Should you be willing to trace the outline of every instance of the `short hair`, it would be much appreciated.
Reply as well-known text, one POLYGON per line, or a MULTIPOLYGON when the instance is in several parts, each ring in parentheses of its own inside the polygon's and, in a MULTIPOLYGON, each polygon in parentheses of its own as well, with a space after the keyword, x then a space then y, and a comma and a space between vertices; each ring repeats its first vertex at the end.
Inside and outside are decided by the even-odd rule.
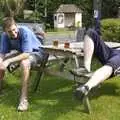
POLYGON ((3 19, 3 24, 2 25, 4 32, 5 30, 5 29, 10 27, 11 25, 16 24, 16 23, 13 17, 6 17, 3 19))

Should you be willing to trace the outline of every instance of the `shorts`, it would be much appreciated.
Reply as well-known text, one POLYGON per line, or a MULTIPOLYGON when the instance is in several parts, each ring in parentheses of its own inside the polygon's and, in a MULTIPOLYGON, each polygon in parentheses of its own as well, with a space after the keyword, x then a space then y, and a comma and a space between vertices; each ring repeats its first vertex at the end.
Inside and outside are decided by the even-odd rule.
POLYGON ((91 37, 94 43, 94 53, 95 55, 103 65, 108 65, 112 67, 113 69, 113 73, 116 74, 118 70, 119 72, 120 68, 120 50, 114 49, 109 47, 105 44, 103 40, 100 39, 100 37, 96 31, 92 29, 90 29, 85 33, 90 37, 91 37))
POLYGON ((30 53, 30 58, 29 56, 30 63, 32 67, 36 66, 36 64, 41 63, 45 60, 47 60, 49 55, 49 54, 44 51, 44 50, 40 48, 38 49, 33 49, 33 51, 34 52, 30 53))
MULTIPOLYGON (((39 49, 40 50, 34 49, 33 52, 30 53, 30 57, 28 59, 30 60, 30 64, 32 67, 36 66, 36 64, 43 62, 46 58, 47 60, 49 55, 47 54, 49 53, 45 53, 43 50, 39 49)), ((4 59, 4 60, 9 58, 14 57, 20 54, 18 51, 11 51, 10 53, 6 54, 5 58, 4 59)), ((18 63, 19 65, 19 62, 15 62, 12 64, 14 64, 18 63)))
POLYGON ((46 58, 47 54, 48 53, 42 54, 40 53, 42 52, 33 52, 32 54, 31 52, 29 59, 32 67, 34 67, 36 64, 41 63, 44 59, 48 59, 46 58))

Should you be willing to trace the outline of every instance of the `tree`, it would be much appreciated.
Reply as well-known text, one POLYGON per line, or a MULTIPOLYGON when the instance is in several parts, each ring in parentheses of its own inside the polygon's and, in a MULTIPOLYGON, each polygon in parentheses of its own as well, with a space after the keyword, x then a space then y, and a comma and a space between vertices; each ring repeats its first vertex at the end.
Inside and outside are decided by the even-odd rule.
POLYGON ((117 17, 118 11, 118 7, 120 7, 120 0, 104 0, 106 1, 102 0, 102 17, 104 18, 108 18, 117 17))
POLYGON ((23 11, 24 4, 26 0, 0 0, 1 7, 3 8, 4 14, 6 16, 15 16, 19 14, 20 14, 21 11, 23 11))

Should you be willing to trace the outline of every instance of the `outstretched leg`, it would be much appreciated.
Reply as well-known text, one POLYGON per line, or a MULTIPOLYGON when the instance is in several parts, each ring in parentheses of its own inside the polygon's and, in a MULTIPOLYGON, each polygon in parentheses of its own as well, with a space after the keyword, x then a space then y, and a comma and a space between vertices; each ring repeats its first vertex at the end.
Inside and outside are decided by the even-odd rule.
POLYGON ((112 67, 107 65, 104 65, 104 66, 100 68, 96 71, 94 73, 90 79, 89 80, 84 86, 88 86, 89 90, 94 87, 101 83, 105 80, 107 79, 112 75, 113 71, 112 67))
POLYGON ((95 55, 100 61, 103 65, 107 62, 111 53, 111 49, 105 44, 103 40, 100 39, 100 37, 96 31, 92 29, 89 29, 86 33, 85 37, 84 38, 84 63, 85 67, 88 71, 89 72, 91 68, 91 62, 93 54, 94 53, 95 55))
POLYGON ((113 68, 110 66, 106 65, 102 67, 95 72, 94 72, 93 76, 89 79, 87 83, 86 83, 82 86, 81 86, 76 89, 76 93, 75 93, 78 98, 82 101, 84 97, 85 96, 86 96, 91 89, 92 88, 98 85, 105 80, 111 76, 113 72, 113 68))
POLYGON ((81 87, 81 86, 76 89, 76 95, 80 97, 78 98, 83 98, 83 96, 88 94, 89 90, 105 80, 111 76, 113 72, 113 65, 112 67, 111 62, 109 63, 108 61, 110 57, 111 51, 111 49, 105 44, 103 40, 101 40, 99 34, 98 36, 97 32, 91 29, 89 29, 86 33, 84 44, 84 62, 85 68, 89 71, 90 71, 91 61, 93 54, 93 52, 104 66, 99 69, 95 72, 94 73, 92 77, 88 80, 88 82, 81 87), (108 63, 110 64, 107 64, 108 63))

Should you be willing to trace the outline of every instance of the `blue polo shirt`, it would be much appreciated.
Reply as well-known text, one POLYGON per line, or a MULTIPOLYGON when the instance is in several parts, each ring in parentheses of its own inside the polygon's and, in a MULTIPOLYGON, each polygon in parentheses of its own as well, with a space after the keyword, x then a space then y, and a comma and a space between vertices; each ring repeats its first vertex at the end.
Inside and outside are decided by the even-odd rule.
MULTIPOLYGON (((19 32, 18 37, 17 39, 13 39, 9 38, 9 37, 4 31, 1 36, 0 52, 0 53, 5 54, 11 51, 12 50, 17 50, 21 52, 21 53, 25 52, 29 52, 30 53, 34 51, 32 50, 39 50, 41 46, 41 44, 39 40, 38 40, 36 36, 33 32, 34 31, 31 31, 28 27, 24 26, 18 26, 18 30, 19 32)), ((42 52, 42 49, 41 50, 42 52)))

